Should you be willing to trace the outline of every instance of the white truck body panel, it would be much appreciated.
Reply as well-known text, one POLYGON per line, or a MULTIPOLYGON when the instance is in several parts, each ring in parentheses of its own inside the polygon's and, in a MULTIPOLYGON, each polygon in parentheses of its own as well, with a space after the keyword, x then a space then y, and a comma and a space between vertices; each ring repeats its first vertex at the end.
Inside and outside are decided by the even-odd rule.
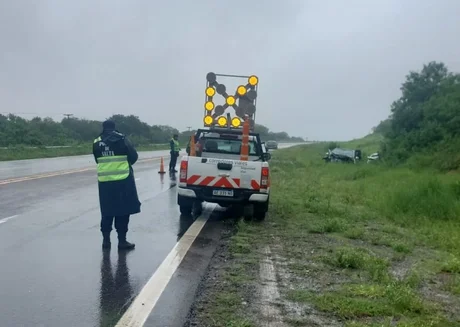
POLYGON ((188 160, 187 179, 187 185, 194 185, 206 187, 243 189, 252 190, 259 190, 261 177, 262 166, 268 167, 267 162, 257 161, 243 161, 226 158, 234 155, 222 155, 222 158, 216 158, 217 154, 213 154, 214 158, 196 157, 183 157, 183 160, 188 160), (218 163, 232 164, 232 169, 228 170, 218 169, 218 163))
POLYGON ((177 199, 181 214, 191 214, 193 208, 200 208, 203 202, 217 203, 221 206, 227 207, 232 205, 243 206, 243 208, 252 207, 252 213, 256 220, 264 219, 269 206, 270 178, 269 165, 267 161, 270 157, 258 136, 249 136, 249 156, 248 160, 241 161, 241 134, 224 131, 220 132, 198 130, 198 140, 195 146, 196 152, 194 156, 187 155, 181 158, 177 199))

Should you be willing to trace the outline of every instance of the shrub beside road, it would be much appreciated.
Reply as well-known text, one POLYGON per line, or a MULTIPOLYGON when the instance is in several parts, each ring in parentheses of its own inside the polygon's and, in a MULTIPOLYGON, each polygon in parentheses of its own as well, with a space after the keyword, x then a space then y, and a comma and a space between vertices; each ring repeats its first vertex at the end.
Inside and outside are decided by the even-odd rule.
MULTIPOLYGON (((325 144, 319 143, 275 151, 271 162, 272 180, 271 204, 268 218, 263 224, 239 221, 223 240, 222 248, 215 256, 192 312, 191 322, 201 326, 221 326, 246 327, 263 325, 261 321, 278 321, 280 326, 345 326, 349 327, 376 326, 432 327, 460 326, 460 178, 458 173, 441 173, 431 170, 411 170, 407 168, 362 163, 356 164, 324 163, 321 159, 325 151, 325 144)), ((378 136, 374 135, 345 145, 363 149, 369 154, 378 150, 378 136)))

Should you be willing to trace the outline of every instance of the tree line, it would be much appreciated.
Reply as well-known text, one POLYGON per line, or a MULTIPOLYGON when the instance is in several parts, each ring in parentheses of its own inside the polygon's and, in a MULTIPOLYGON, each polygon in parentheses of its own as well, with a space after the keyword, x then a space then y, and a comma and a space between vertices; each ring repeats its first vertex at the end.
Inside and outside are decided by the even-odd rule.
POLYGON ((404 163, 418 167, 432 167, 443 170, 457 170, 460 166, 460 74, 451 72, 444 63, 434 61, 424 65, 420 71, 410 71, 402 85, 400 98, 392 103, 390 116, 374 128, 374 133, 380 133, 385 137, 381 145, 381 153, 384 159, 391 164, 399 164, 404 163))
MULTIPOLYGON (((56 121, 50 118, 46 118, 36 117, 29 120, 12 114, 6 115, 0 115, 0 147, 29 146, 63 146, 90 143, 100 134, 102 121, 83 119, 72 117, 64 118, 60 121, 56 121)), ((113 115, 110 119, 116 123, 117 129, 122 133, 128 136, 134 145, 163 144, 168 143, 174 133, 179 134, 182 142, 186 142, 193 131, 180 131, 176 128, 166 125, 150 125, 142 121, 136 115, 113 115)), ((302 142, 303 138, 293 137, 289 136, 286 132, 273 132, 263 125, 256 125, 255 129, 261 134, 262 139, 269 140, 273 139, 279 141, 302 142)))

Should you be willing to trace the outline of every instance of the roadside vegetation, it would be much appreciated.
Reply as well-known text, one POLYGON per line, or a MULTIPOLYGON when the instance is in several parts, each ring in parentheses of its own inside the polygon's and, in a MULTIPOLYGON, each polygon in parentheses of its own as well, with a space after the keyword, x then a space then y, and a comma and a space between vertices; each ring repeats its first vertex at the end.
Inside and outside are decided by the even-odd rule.
POLYGON ((271 162, 273 185, 269 218, 262 224, 241 221, 236 225, 237 231, 228 241, 225 257, 212 266, 213 281, 206 286, 195 313, 203 326, 263 326, 258 321, 274 318, 263 314, 277 309, 286 326, 399 326, 410 327, 460 326, 460 176, 429 171, 416 172, 408 168, 393 168, 369 164, 324 164, 321 159, 326 144, 315 144, 276 151, 271 162), (267 246, 276 272, 276 286, 280 295, 273 303, 265 304, 261 296, 264 282, 261 277, 261 265, 267 258, 267 246))
POLYGON ((191 313, 191 322, 200 326, 229 327, 276 326, 415 327, 460 327, 460 177, 455 158, 460 158, 447 142, 458 144, 457 132, 448 129, 460 116, 460 87, 455 81, 447 89, 432 90, 428 85, 439 76, 445 76, 450 80, 457 78, 454 74, 440 74, 435 68, 445 67, 431 62, 421 73, 410 73, 398 103, 407 104, 415 92, 419 92, 417 106, 426 110, 416 125, 406 124, 403 132, 393 125, 414 119, 411 107, 405 107, 406 115, 393 109, 393 115, 370 135, 362 139, 339 144, 343 148, 362 149, 364 157, 378 151, 384 156, 381 162, 349 164, 341 163, 326 163, 321 159, 330 144, 324 142, 275 151, 271 163, 272 184, 269 217, 262 223, 239 221, 234 227, 234 233, 223 239, 223 247, 211 264, 209 273, 191 313), (431 140, 428 145, 414 146, 415 137, 427 133, 427 126, 437 126, 440 137, 431 140), (434 96, 442 105, 432 106, 434 96), (432 95, 423 97, 422 89, 432 95), (442 110, 442 115, 432 112, 442 110))
MULTIPOLYGON (((91 146, 93 141, 101 131, 101 121, 89 120, 70 117, 62 119, 62 121, 55 121, 50 118, 42 118, 38 117, 28 120, 11 114, 6 116, 0 114, 0 161, 79 155, 92 154, 91 146)), ((173 134, 179 134, 179 140, 185 149, 187 143, 194 130, 181 132, 172 126, 156 125, 152 126, 142 121, 136 116, 113 115, 110 119, 114 120, 119 131, 128 136, 139 151, 148 151, 166 149, 173 134)), ((274 132, 262 125, 256 125, 256 129, 264 140, 275 140, 283 142, 303 142, 303 138, 291 137, 285 132, 274 132)))

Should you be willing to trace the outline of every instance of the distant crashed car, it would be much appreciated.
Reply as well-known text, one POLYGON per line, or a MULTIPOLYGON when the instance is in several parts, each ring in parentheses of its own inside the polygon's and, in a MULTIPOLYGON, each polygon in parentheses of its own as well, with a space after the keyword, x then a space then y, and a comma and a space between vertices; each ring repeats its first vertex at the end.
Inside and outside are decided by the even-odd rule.
POLYGON ((347 149, 335 148, 332 150, 329 149, 325 156, 324 155, 323 160, 326 162, 351 162, 356 163, 356 162, 361 160, 362 159, 362 155, 361 150, 356 149, 356 150, 347 149))
POLYGON ((368 156, 367 159, 368 157, 367 163, 368 163, 379 160, 380 158, 380 156, 378 152, 377 152, 375 153, 374 153, 368 156))
POLYGON ((266 147, 267 150, 272 149, 278 149, 278 143, 275 141, 268 141, 265 143, 266 147))

